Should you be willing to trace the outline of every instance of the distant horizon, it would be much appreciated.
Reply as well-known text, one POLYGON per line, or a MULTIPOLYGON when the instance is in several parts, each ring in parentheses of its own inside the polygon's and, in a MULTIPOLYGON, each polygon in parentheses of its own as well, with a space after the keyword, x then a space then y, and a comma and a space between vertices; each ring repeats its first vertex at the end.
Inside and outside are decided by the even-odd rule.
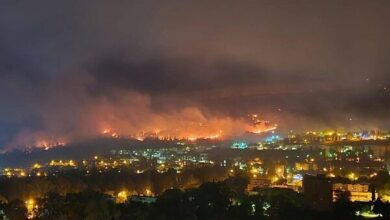
POLYGON ((368 128, 360 130, 333 129, 327 128, 329 129, 296 131, 291 129, 290 131, 280 132, 277 130, 268 131, 256 134, 256 133, 247 132, 239 134, 232 134, 228 136, 212 137, 203 137, 201 136, 195 139, 191 139, 191 137, 184 137, 156 136, 155 134, 151 134, 143 136, 142 138, 132 135, 115 133, 115 137, 110 133, 104 133, 93 136, 67 140, 62 140, 62 141, 54 139, 50 140, 41 139, 40 141, 27 145, 23 145, 15 146, 8 148, 3 148, 0 153, 4 153, 9 152, 15 150, 25 150, 34 148, 43 149, 49 149, 54 147, 72 145, 80 143, 102 139, 118 139, 131 140, 143 142, 144 139, 155 140, 182 140, 189 141, 206 140, 225 141, 244 140, 250 142, 256 142, 265 140, 268 137, 272 136, 276 134, 280 136, 280 138, 286 138, 290 134, 295 134, 300 135, 313 132, 317 133, 336 132, 345 134, 348 133, 359 133, 375 131, 384 132, 390 132, 390 130, 374 128, 370 129, 368 128))

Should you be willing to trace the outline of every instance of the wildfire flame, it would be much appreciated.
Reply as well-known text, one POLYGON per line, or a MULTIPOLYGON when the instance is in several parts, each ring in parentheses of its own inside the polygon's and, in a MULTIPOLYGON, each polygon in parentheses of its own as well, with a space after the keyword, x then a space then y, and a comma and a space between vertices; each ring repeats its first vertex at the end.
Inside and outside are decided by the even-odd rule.
POLYGON ((48 150, 54 147, 61 146, 65 146, 66 144, 66 142, 61 140, 38 140, 40 141, 36 141, 33 145, 35 145, 31 147, 35 147, 42 148, 45 150, 48 150))
POLYGON ((110 128, 103 128, 101 134, 103 135, 115 138, 123 137, 127 137, 136 139, 142 142, 145 138, 152 137, 157 138, 161 140, 172 139, 185 139, 191 141, 195 141, 201 139, 223 139, 229 135, 222 135, 230 132, 223 132, 226 130, 231 130, 231 127, 236 124, 241 130, 240 132, 246 131, 251 133, 258 134, 268 132, 277 129, 277 124, 272 124, 268 121, 264 120, 261 120, 257 114, 252 114, 254 115, 250 115, 250 123, 245 123, 242 121, 233 121, 228 123, 224 122, 215 123, 211 122, 193 122, 189 124, 192 125, 186 128, 188 129, 181 129, 171 130, 159 128, 153 128, 149 130, 144 130, 135 134, 127 133, 121 133, 111 128, 116 126, 110 126, 110 128))
POLYGON ((184 140, 195 141, 201 139, 220 140, 245 134, 247 132, 258 134, 271 131, 276 129, 277 125, 261 119, 257 114, 250 115, 249 120, 240 118, 206 116, 197 108, 186 108, 180 111, 171 113, 163 114, 146 113, 146 115, 140 112, 131 118, 121 118, 128 115, 114 116, 102 113, 115 111, 115 109, 104 110, 92 123, 85 124, 86 129, 82 129, 68 134, 60 135, 56 135, 62 133, 58 132, 52 134, 44 131, 36 132, 27 132, 19 134, 13 144, 10 144, 8 150, 18 146, 24 146, 30 149, 34 147, 42 148, 46 150, 56 146, 64 146, 67 142, 71 141, 75 138, 92 137, 101 135, 112 138, 133 138, 142 141, 146 138, 156 138, 162 140, 180 139, 184 140), (80 132, 88 131, 89 132, 80 134, 80 132))
POLYGON ((256 134, 258 134, 272 131, 277 129, 278 125, 276 124, 271 124, 271 122, 269 121, 260 119, 259 115, 257 114, 256 114, 249 115, 249 116, 252 123, 247 129, 247 131, 256 134))

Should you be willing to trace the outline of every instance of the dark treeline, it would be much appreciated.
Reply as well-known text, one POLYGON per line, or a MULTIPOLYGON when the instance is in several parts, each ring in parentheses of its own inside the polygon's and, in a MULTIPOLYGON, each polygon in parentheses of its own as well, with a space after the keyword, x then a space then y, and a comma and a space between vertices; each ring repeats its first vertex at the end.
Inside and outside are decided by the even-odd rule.
POLYGON ((78 193, 88 189, 98 192, 114 195, 120 191, 126 190, 131 194, 144 194, 147 189, 155 194, 159 194, 170 188, 178 188, 183 189, 192 187, 196 187, 205 182, 219 181, 228 178, 228 173, 227 168, 217 167, 208 167, 188 169, 179 174, 175 170, 171 169, 164 173, 159 173, 153 170, 138 174, 130 169, 123 169, 119 170, 111 169, 102 172, 97 170, 90 170, 88 174, 83 170, 74 169, 52 174, 50 173, 46 176, 39 177, 35 176, 20 178, 16 178, 0 177, 0 197, 7 201, 12 201, 18 199, 25 200, 29 198, 38 198, 43 196, 50 191, 61 195, 65 195, 69 193, 78 193))
MULTIPOLYGON (((244 174, 239 173, 234 177, 229 177, 228 171, 220 167, 205 167, 186 170, 180 174, 173 170, 163 173, 148 171, 138 174, 130 170, 110 170, 103 173, 93 169, 88 174, 81 170, 70 170, 42 177, 11 178, 0 178, 0 219, 25 219, 27 215, 26 200, 33 199, 37 207, 35 211, 35 219, 159 219, 163 220, 176 219, 313 219, 361 219, 354 214, 358 211, 370 210, 373 205, 373 212, 382 214, 386 220, 390 218, 390 205, 379 200, 373 203, 353 203, 349 201, 348 195, 341 194, 331 211, 325 212, 314 211, 310 207, 310 201, 305 201, 303 195, 288 189, 273 188, 267 189, 259 189, 254 193, 249 194, 244 191, 249 183, 244 174), (130 199, 123 203, 116 203, 115 197, 121 190, 126 190, 129 196, 134 195, 145 194, 147 188, 157 196, 157 201, 151 204, 135 202, 130 199)), ((379 178, 386 183, 389 178, 379 178)))
MULTIPOLYGON (((342 196, 334 205, 333 211, 325 212, 320 212, 310 209, 309 202, 304 200, 303 195, 288 189, 259 189, 256 194, 244 194, 247 181, 239 177, 231 177, 224 181, 205 183, 196 188, 184 190, 176 189, 169 189, 160 194, 155 203, 146 203, 129 201, 117 205, 111 197, 99 192, 88 190, 76 193, 69 193, 65 195, 60 195, 56 193, 48 193, 37 201, 37 207, 35 211, 35 219, 47 220, 52 219, 92 219, 96 220, 117 219, 159 220, 192 219, 224 219, 228 220, 239 219, 249 220, 256 219, 337 219, 362 219, 353 215, 359 207, 342 196)), ((0 204, 0 210, 4 210, 2 215, 10 219, 25 219, 27 211, 22 201, 15 201, 0 204)), ((374 205, 374 211, 389 217, 389 205, 376 201, 374 205)))

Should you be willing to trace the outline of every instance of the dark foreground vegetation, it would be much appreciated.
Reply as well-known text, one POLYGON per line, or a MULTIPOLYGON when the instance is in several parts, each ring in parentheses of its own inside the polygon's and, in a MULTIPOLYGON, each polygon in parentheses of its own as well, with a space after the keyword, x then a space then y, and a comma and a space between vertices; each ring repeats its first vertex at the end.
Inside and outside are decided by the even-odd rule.
MULTIPOLYGON (((355 211, 363 209, 371 204, 355 204, 350 202, 345 198, 340 198, 334 205, 334 210, 327 212, 319 212, 310 209, 307 202, 303 199, 302 195, 287 189, 267 189, 259 190, 253 195, 244 194, 245 181, 238 178, 231 178, 225 181, 216 183, 212 182, 202 184, 200 187, 183 191, 178 189, 170 189, 158 196, 156 202, 150 203, 134 202, 130 200, 120 204, 116 203, 112 197, 99 192, 87 190, 77 193, 70 193, 64 196, 54 193, 47 193, 43 198, 37 199, 34 209, 34 219, 141 219, 159 219, 163 220, 174 219, 358 219, 362 217, 355 217, 355 211)), ((26 219, 28 211, 24 202, 20 200, 0 204, 1 217, 5 219, 26 219)), ((374 205, 374 211, 388 217, 390 213, 390 206, 377 201, 374 205)))
POLYGON ((379 200, 373 203, 351 203, 347 194, 341 194, 330 211, 317 211, 310 208, 311 201, 305 201, 303 194, 289 189, 274 188, 260 189, 250 193, 245 192, 248 182, 244 175, 232 177, 227 176, 225 170, 215 170, 208 168, 207 170, 199 169, 189 170, 179 175, 173 172, 159 173, 152 171, 140 174, 111 172, 101 173, 92 171, 87 175, 78 171, 70 171, 51 176, 18 178, 0 178, 0 219, 9 219, 14 220, 30 218, 37 219, 129 219, 155 219, 159 220, 180 219, 309 219, 364 219, 356 215, 356 212, 363 212, 368 211, 382 215, 384 220, 390 218, 390 205, 379 200), (145 194, 145 189, 150 190, 149 201, 135 201, 136 195, 145 194), (126 189, 129 196, 124 201, 118 202, 118 194, 121 189, 126 189), (33 200, 35 204, 28 206, 29 198, 33 200))

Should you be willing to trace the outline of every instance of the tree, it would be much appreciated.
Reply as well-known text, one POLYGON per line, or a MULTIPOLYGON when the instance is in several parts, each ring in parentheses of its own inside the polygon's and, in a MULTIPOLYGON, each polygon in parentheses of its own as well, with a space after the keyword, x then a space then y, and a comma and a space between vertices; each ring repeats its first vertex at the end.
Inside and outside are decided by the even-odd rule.
POLYGON ((27 210, 23 201, 19 200, 14 200, 6 204, 4 203, 1 204, 0 209, 2 209, 6 218, 14 220, 22 220, 26 219, 27 214, 27 210))
POLYGON ((247 187, 249 182, 247 178, 239 177, 231 177, 227 179, 224 182, 231 192, 231 195, 235 198, 241 198, 245 195, 245 191, 247 187))
POLYGON ((335 218, 338 219, 353 219, 355 216, 355 209, 353 206, 353 204, 350 199, 351 195, 352 194, 348 191, 338 191, 337 193, 336 191, 337 197, 336 201, 334 205, 335 209, 334 210, 335 218))
POLYGON ((196 209, 198 219, 221 218, 224 213, 225 213, 227 209, 230 204, 229 195, 230 193, 228 189, 225 184, 217 183, 205 183, 198 188, 190 192, 190 197, 193 198, 193 202, 197 210, 196 209))
POLYGON ((374 213, 382 215, 383 218, 386 219, 390 219, 390 205, 387 201, 386 203, 382 202, 379 198, 374 202, 374 206, 373 211, 374 213))
POLYGON ((189 199, 188 195, 184 192, 178 189, 171 189, 166 191, 158 197, 158 199, 152 210, 150 219, 196 219, 195 208, 190 206, 189 199))

